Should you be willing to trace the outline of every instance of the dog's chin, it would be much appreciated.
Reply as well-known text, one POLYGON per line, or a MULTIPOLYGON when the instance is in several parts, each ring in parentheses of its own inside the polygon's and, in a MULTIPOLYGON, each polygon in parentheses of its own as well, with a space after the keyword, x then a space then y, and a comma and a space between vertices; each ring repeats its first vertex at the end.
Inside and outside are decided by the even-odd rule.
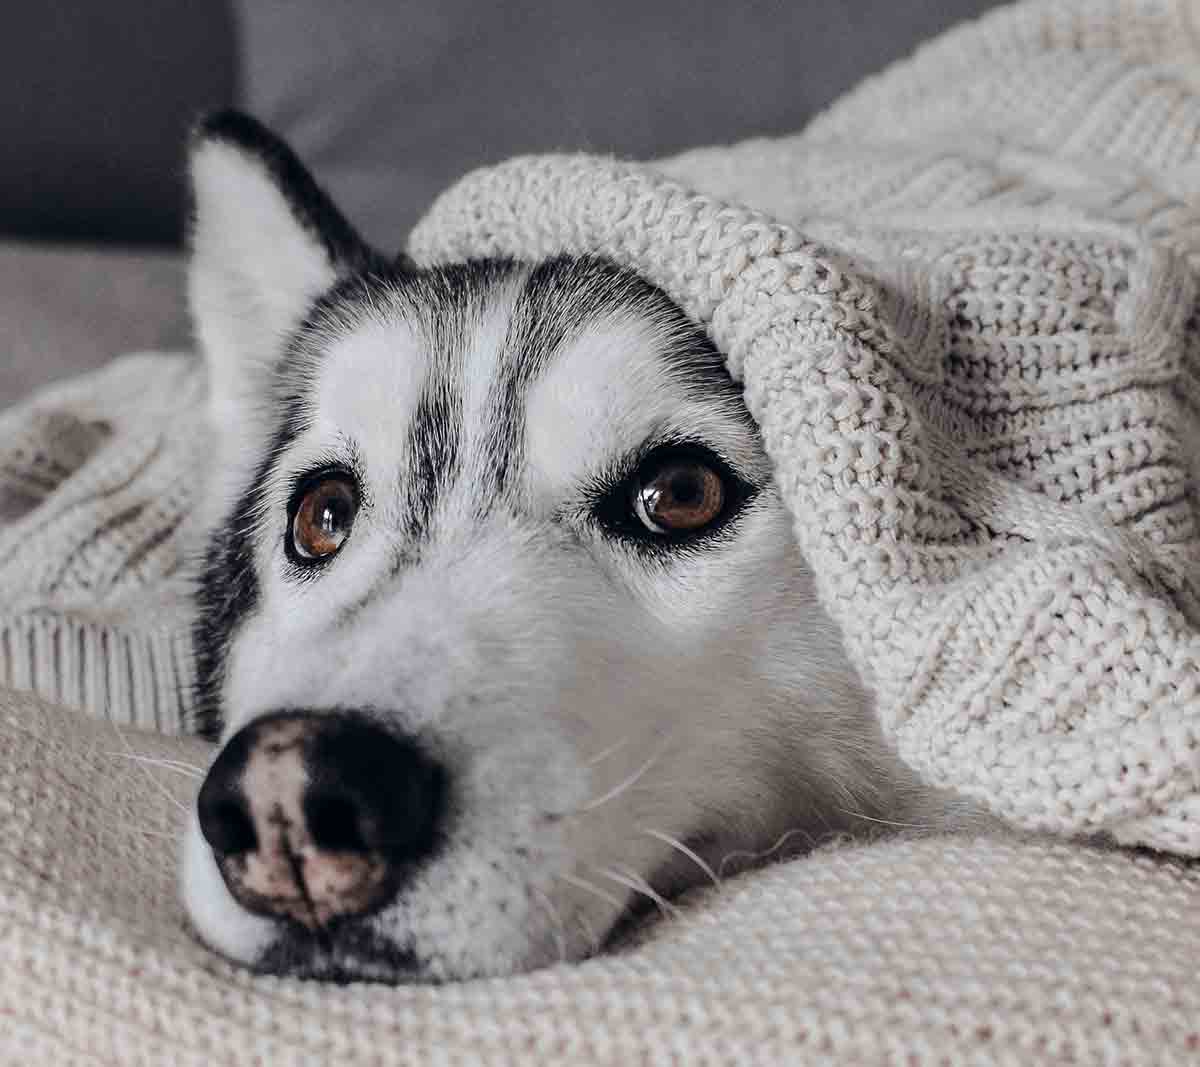
POLYGON ((230 958, 231 962, 259 975, 346 984, 363 982, 391 985, 436 985, 524 973, 560 962, 560 956, 536 953, 520 965, 499 971, 482 967, 447 973, 422 961, 412 950, 363 925, 346 925, 324 933, 314 933, 298 925, 280 922, 278 932, 252 960, 230 958))
POLYGON ((534 953, 519 965, 500 970, 483 967, 460 969, 451 973, 421 960, 413 950, 372 929, 366 922, 341 924, 337 928, 315 933, 294 923, 278 922, 276 932, 251 959, 227 957, 233 963, 259 975, 347 984, 360 982, 399 985, 415 984, 434 985, 524 973, 560 962, 562 957, 552 953, 534 953))
POLYGON ((411 951, 363 925, 349 925, 328 933, 315 934, 301 927, 288 924, 250 967, 255 973, 339 983, 372 982, 394 985, 405 984, 431 984, 440 980, 422 965, 411 951))

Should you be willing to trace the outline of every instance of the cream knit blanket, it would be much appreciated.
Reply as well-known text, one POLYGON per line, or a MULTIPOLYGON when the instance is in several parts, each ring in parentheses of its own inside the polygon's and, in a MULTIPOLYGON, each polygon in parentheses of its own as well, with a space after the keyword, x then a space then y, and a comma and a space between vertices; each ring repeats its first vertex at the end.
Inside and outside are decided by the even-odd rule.
POLYGON ((875 693, 886 732, 926 779, 970 794, 1019 826, 1068 834, 1107 830, 1123 841, 1200 855, 1200 550, 1195 473, 1200 457, 1200 6, 1193 0, 1064 0, 1013 7, 942 37, 910 61, 865 84, 795 138, 695 151, 649 168, 582 157, 525 158, 469 177, 442 197, 411 239, 418 259, 598 251, 649 276, 707 326, 745 388, 824 603, 842 628, 853 661, 875 693))
POLYGON ((1200 1058, 1200 866, 1053 841, 930 839, 831 848, 688 896, 678 917, 652 923, 634 944, 592 960, 501 980, 395 988, 258 978, 217 958, 189 935, 176 894, 172 840, 196 786, 186 772, 206 759, 208 746, 192 739, 131 732, 0 690, 0 1064, 13 1067, 318 1067, 649 1067, 833 1065, 903 1067, 1185 1064, 1200 1058))
MULTIPOLYGON (((950 33, 849 96, 796 138, 694 152, 650 167, 583 158, 523 159, 471 177, 444 197, 412 239, 418 257, 592 250, 638 267, 707 325, 743 381, 828 605, 899 749, 925 775, 981 798, 1017 824, 1072 834, 1095 830, 1189 854, 1200 854, 1196 690, 1200 671, 1194 563, 1200 541, 1191 461, 1200 369, 1200 4, 1195 0, 1064 0, 1023 3, 950 33)), ((1200 1053, 1200 879, 1193 865, 1042 841, 904 842, 821 852, 702 895, 623 954, 514 979, 437 988, 339 988, 251 977, 222 963, 188 937, 174 891, 173 840, 206 746, 185 739, 133 735, 0 691, 0 1063, 692 1063, 1182 1062, 1200 1053)), ((51 392, 0 419, 0 674, 12 684, 109 718, 177 731, 187 710, 190 669, 180 543, 205 439, 196 413, 204 382, 190 360, 144 357, 51 392)))

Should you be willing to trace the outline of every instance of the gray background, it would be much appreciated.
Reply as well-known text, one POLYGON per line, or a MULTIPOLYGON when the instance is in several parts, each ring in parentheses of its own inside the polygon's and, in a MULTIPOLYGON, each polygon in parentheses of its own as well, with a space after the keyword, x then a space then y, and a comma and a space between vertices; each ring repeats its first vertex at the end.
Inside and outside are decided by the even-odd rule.
POLYGON ((716 5, 684 0, 634 0, 485 3, 474 0, 112 0, 9 5, 0 35, 0 159, 0 234, 60 240, 174 244, 180 240, 185 207, 182 154, 185 130, 201 110, 232 103, 247 108, 286 134, 374 241, 393 250, 437 191, 466 170, 519 152, 580 149, 644 158, 696 144, 793 131, 840 92, 949 24, 994 6, 994 0, 767 0, 716 5))

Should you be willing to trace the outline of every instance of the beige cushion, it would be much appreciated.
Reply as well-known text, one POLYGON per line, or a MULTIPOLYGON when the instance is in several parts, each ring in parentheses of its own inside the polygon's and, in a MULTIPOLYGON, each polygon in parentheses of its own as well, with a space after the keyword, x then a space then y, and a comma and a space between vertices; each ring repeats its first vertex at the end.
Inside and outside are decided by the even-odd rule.
POLYGON ((944 838, 834 847, 689 895, 676 918, 652 922, 613 956, 514 978, 434 987, 335 986, 252 976, 212 956, 189 935, 175 891, 176 832, 207 750, 203 743, 129 731, 0 690, 0 1062, 28 1064, 264 1064, 337 1063, 408 1064, 879 1063, 1183 1062, 1200 1054, 1200 869, 1181 862, 1047 841, 944 838))

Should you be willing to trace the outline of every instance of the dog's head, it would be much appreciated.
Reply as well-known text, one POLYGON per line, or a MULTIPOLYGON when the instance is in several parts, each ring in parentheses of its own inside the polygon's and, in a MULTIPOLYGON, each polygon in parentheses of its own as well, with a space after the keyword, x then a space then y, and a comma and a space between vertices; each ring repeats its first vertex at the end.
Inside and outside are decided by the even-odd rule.
POLYGON ((884 756, 834 629, 818 606, 754 425, 718 351, 659 289, 599 258, 470 262, 425 269, 369 250, 283 144, 247 118, 227 113, 202 126, 191 154, 195 204, 191 290, 197 330, 209 363, 215 446, 206 498, 207 549, 196 630, 204 726, 224 742, 202 788, 185 847, 183 894, 195 927, 208 943, 234 959, 269 971, 391 980, 437 980, 520 970, 591 953, 636 901, 660 898, 769 847, 788 831, 821 832, 877 808, 873 795, 884 756))

